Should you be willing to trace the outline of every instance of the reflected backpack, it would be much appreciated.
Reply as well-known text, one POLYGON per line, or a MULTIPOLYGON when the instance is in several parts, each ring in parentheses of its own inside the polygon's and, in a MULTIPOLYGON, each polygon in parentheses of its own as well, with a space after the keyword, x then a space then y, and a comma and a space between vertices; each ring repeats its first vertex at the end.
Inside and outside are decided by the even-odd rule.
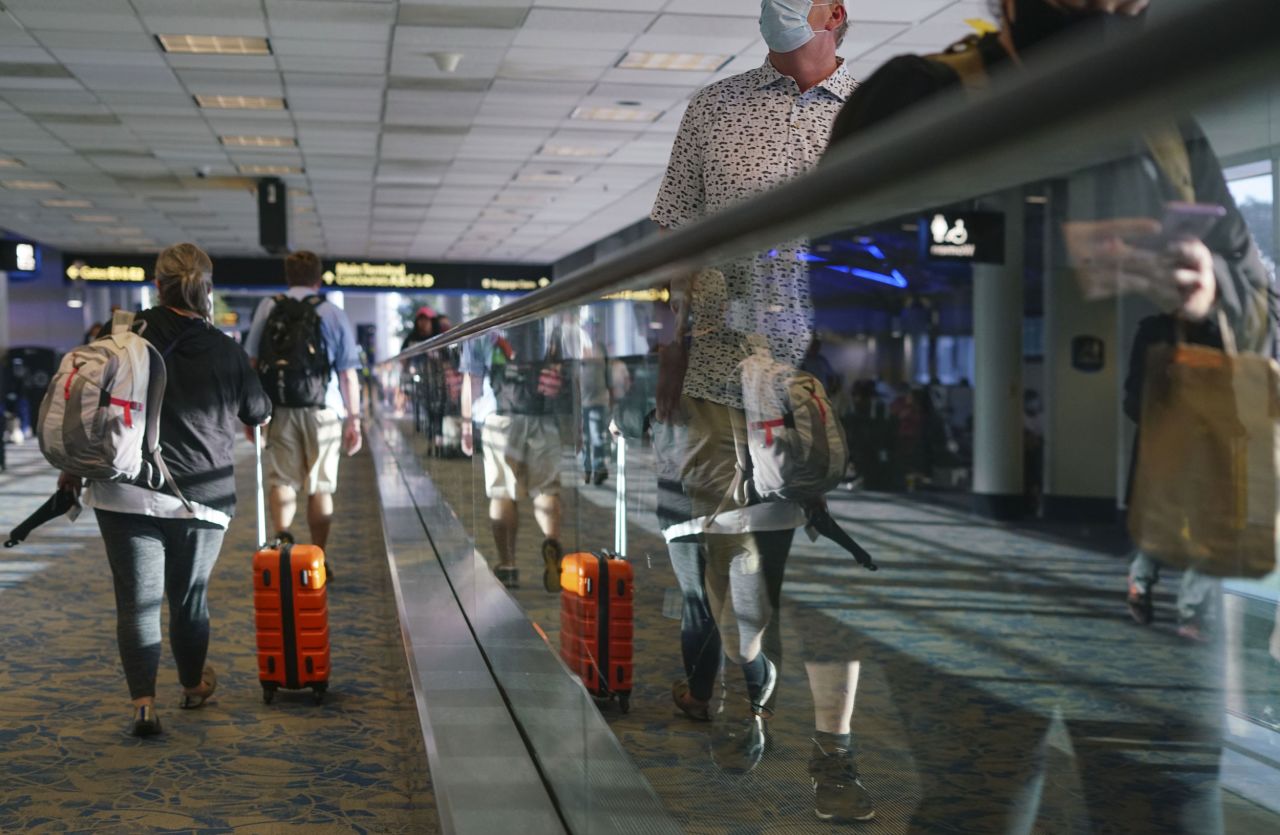
POLYGON ((72 350, 62 360, 45 393, 38 414, 38 438, 41 452, 55 469, 89 480, 133 483, 156 491, 166 484, 186 504, 162 458, 159 442, 159 420, 167 378, 165 357, 183 336, 176 337, 164 354, 132 328, 133 314, 121 311, 114 315, 111 335, 72 350))
POLYGON ((267 318, 258 351, 258 371, 264 389, 274 405, 295 408, 323 408, 331 370, 331 366, 318 308, 325 300, 319 294, 297 299, 279 293, 273 298, 274 304, 267 318))
POLYGON ((739 468, 749 465, 751 491, 764 501, 789 500, 808 506, 839 485, 845 471, 848 455, 843 429, 824 387, 813 375, 774 359, 767 351, 759 349, 740 363, 749 461, 743 461, 739 451, 739 468))

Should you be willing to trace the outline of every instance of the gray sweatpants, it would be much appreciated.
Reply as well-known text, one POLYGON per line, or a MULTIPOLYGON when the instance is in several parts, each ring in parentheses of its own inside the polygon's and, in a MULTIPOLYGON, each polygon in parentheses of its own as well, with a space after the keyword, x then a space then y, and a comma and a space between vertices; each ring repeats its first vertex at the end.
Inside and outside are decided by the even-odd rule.
POLYGON ((117 609, 117 635, 119 650, 132 699, 154 696, 161 649, 161 606, 164 596, 169 600, 169 636, 181 683, 186 688, 199 686, 209 640, 209 617, 207 603, 207 581, 219 554, 225 531, 212 523, 186 519, 167 519, 99 510, 95 511, 113 575, 117 609))

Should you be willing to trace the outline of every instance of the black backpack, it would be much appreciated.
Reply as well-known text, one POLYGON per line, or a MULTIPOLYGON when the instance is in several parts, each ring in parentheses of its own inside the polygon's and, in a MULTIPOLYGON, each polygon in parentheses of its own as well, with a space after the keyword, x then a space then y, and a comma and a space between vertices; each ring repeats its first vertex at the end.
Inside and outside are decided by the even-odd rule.
POLYGON ((297 299, 282 294, 274 297, 274 306, 267 318, 259 349, 259 373, 263 387, 274 405, 294 408, 323 407, 331 369, 329 354, 324 340, 318 308, 325 300, 318 295, 297 299))

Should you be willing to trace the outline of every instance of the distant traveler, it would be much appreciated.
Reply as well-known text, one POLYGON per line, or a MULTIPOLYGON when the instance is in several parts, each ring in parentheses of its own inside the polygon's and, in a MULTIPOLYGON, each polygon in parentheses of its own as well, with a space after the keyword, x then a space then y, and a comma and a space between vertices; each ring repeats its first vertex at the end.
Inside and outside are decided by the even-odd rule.
POLYGON ((570 329, 580 344, 570 353, 578 358, 577 369, 578 392, 581 409, 581 458, 584 483, 604 484, 608 477, 609 437, 608 426, 612 399, 609 382, 609 359, 605 341, 590 331, 593 326, 589 324, 570 329))
POLYGON ((474 454, 473 421, 482 431, 482 452, 486 494, 497 559, 494 574, 508 588, 520 587, 516 548, 519 523, 518 502, 527 498, 532 502, 535 520, 544 538, 539 550, 543 566, 543 586, 548 593, 560 592, 559 570, 563 553, 561 545, 560 459, 562 447, 559 420, 567 401, 562 372, 563 353, 558 329, 551 334, 539 358, 523 361, 504 338, 475 340, 464 357, 461 405, 462 451, 467 455, 474 454), (473 385, 487 377, 491 397, 486 393, 478 410, 472 396, 473 385))
POLYGON ((403 352, 413 345, 423 342, 435 335, 435 324, 438 315, 430 306, 423 306, 416 311, 414 321, 410 330, 403 339, 400 350, 403 352))
MULTIPOLYGON (((245 346, 274 405, 274 416, 268 428, 264 455, 270 519, 279 536, 293 542, 292 525, 300 496, 304 497, 311 543, 325 550, 330 531, 341 454, 354 455, 362 446, 359 346, 347 314, 318 294, 322 284, 322 261, 311 251, 298 251, 284 258, 287 292, 264 300, 256 311, 245 346)), ((326 553, 326 570, 329 582, 334 581, 333 555, 326 553)))
MULTIPOLYGON (((162 732, 155 708, 155 687, 161 652, 161 601, 169 598, 169 636, 182 688, 180 708, 199 708, 216 691, 216 672, 205 664, 210 635, 207 584, 236 504, 233 464, 234 422, 256 426, 270 418, 272 407, 240 346, 211 325, 212 264, 208 256, 192 243, 170 246, 156 259, 155 278, 159 305, 139 314, 134 328, 166 357, 167 383, 160 420, 164 459, 189 508, 167 487, 155 491, 132 484, 97 481, 84 483, 83 505, 94 508, 112 572, 117 606, 117 640, 134 710, 129 732, 142 737, 162 732)), ((80 492, 81 479, 64 473, 58 487, 80 492)))
MULTIPOLYGON (((419 354, 402 362, 403 380, 403 390, 412 403, 415 432, 426 433, 429 439, 435 435, 432 429, 432 416, 428 404, 432 396, 429 377, 427 373, 428 357, 424 354, 419 354)), ((410 330, 405 336, 400 347, 401 352, 428 340, 436 334, 437 312, 429 306, 423 306, 417 310, 410 330)))

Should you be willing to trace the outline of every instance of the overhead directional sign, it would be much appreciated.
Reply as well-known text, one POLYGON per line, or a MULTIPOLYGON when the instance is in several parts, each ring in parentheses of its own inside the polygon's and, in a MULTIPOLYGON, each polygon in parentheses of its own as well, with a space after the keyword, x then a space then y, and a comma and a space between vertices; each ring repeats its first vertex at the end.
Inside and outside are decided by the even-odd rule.
POLYGON ((436 282, 435 276, 429 272, 410 272, 408 263, 368 263, 337 262, 332 269, 325 270, 323 277, 325 285, 338 288, 413 289, 429 289, 434 287, 436 282))
POLYGON ((144 283, 151 279, 148 270, 136 265, 118 265, 90 266, 79 260, 70 263, 66 268, 65 273, 68 279, 90 282, 127 283, 144 283))
MULTIPOLYGON (((322 277, 325 288, 333 290, 410 292, 417 291, 520 293, 532 291, 551 284, 551 267, 544 265, 402 262, 325 261, 322 277)), ((152 281, 154 259, 135 254, 65 253, 66 279, 95 283, 136 284, 152 281)), ((277 289, 284 287, 283 263, 281 258, 215 257, 214 261, 214 285, 220 288, 277 289)))

